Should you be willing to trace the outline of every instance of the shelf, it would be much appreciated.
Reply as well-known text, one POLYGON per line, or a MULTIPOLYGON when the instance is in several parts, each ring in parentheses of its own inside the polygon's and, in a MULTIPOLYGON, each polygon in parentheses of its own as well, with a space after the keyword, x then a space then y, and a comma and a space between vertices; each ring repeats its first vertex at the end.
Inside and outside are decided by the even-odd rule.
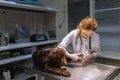
MULTIPOLYGON (((39 5, 25 4, 13 2, 12 1, 0 0, 0 10, 1 8, 0 14, 1 12, 0 17, 1 18, 0 21, 1 21, 0 26, 0 31, 3 32, 8 32, 10 35, 10 37, 15 35, 14 31, 15 29, 14 25, 18 23, 19 24, 27 26, 30 30, 30 34, 33 34, 38 33, 38 34, 45 31, 54 30, 55 32, 56 28, 56 16, 57 8, 56 3, 54 4, 53 2, 55 1, 47 1, 51 3, 48 3, 44 4, 44 6, 39 5), (48 25, 46 26, 41 26, 43 25, 48 25), (37 31, 35 30, 38 29, 37 31), (24 17, 24 21, 23 19, 24 17), (49 25, 51 26, 48 26, 49 25)), ((47 46, 52 45, 53 45, 57 44, 58 40, 48 40, 46 41, 34 42, 18 43, 9 43, 9 44, 4 46, 0 46, 0 52, 5 51, 21 49, 30 47, 35 47, 34 51, 37 47, 41 46, 40 47, 46 45, 44 46, 49 45, 47 46)), ((23 60, 30 59, 32 58, 32 54, 28 54, 30 55, 22 55, 14 57, 4 58, 5 59, 0 59, 0 65, 2 65, 14 62, 23 60)), ((43 4, 44 2, 44 0, 43 0, 43 4)))
POLYGON ((56 12, 57 10, 58 9, 49 8, 48 6, 48 8, 41 6, 36 5, 24 4, 14 2, 10 1, 6 1, 0 0, 0 6, 7 7, 16 8, 30 10, 40 11, 47 12, 56 12))
POLYGON ((52 44, 53 43, 57 43, 57 40, 47 40, 49 41, 36 42, 32 42, 24 43, 20 43, 16 44, 18 43, 14 44, 10 44, 6 46, 2 46, 0 47, 0 51, 10 50, 20 48, 29 47, 41 45, 52 44))
POLYGON ((101 9, 102 9, 115 8, 120 7, 120 0, 95 0, 95 8, 96 10, 101 9))
POLYGON ((111 25, 109 26, 100 26, 97 31, 97 32, 102 33, 120 33, 120 29, 119 26, 117 26, 111 25), (112 26, 113 27, 109 27, 111 26, 112 26))
POLYGON ((9 63, 16 61, 27 59, 32 57, 32 54, 28 55, 20 55, 22 56, 8 58, 9 59, 0 60, 0 65, 6 64, 9 63))
POLYGON ((95 10, 95 12, 100 12, 113 10, 119 10, 120 8, 120 7, 116 7, 118 8, 113 8, 103 9, 95 10))
POLYGON ((100 38, 102 53, 100 56, 101 57, 115 59, 120 60, 120 49, 119 51, 120 47, 120 0, 93 0, 96 1, 92 4, 94 4, 93 8, 94 10, 93 14, 94 12, 95 17, 97 20, 99 24, 99 27, 96 32, 98 32, 100 34, 100 38))

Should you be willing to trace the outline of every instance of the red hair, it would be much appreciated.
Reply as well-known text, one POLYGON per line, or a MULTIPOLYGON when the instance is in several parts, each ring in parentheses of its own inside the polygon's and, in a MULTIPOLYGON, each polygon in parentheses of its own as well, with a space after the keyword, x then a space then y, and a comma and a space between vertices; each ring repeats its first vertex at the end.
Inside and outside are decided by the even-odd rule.
POLYGON ((98 27, 98 24, 96 19, 92 17, 87 17, 83 19, 82 19, 78 26, 77 25, 77 29, 80 29, 91 30, 95 31, 98 27))

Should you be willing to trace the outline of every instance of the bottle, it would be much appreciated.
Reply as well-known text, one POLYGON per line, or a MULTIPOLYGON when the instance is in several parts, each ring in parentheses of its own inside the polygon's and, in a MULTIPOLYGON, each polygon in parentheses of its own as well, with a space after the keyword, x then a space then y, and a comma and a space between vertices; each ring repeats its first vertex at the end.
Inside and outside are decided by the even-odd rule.
POLYGON ((11 78, 10 71, 4 68, 3 70, 3 74, 4 80, 11 80, 11 78))

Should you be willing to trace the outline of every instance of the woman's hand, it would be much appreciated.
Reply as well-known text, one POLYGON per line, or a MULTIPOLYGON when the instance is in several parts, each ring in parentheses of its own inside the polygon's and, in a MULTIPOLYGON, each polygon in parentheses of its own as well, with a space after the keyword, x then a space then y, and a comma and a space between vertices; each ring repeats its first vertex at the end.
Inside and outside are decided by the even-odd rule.
POLYGON ((70 58, 74 61, 78 61, 79 59, 79 58, 78 54, 69 54, 69 58, 70 58))
POLYGON ((85 54, 83 58, 81 59, 81 63, 84 64, 89 60, 93 58, 95 58, 95 56, 94 55, 89 53, 90 54, 85 54))

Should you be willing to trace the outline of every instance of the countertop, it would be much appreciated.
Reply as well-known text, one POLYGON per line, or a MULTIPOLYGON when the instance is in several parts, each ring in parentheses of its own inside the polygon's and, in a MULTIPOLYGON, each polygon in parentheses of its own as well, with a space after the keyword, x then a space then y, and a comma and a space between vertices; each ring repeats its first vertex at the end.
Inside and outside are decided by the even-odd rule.
POLYGON ((36 69, 33 67, 33 63, 31 62, 28 63, 20 64, 21 67, 33 73, 44 76, 49 80, 113 80, 113 79, 116 75, 120 73, 120 68, 116 66, 106 65, 97 63, 93 63, 86 66, 81 66, 83 65, 79 62, 72 62, 68 63, 68 64, 67 66, 63 66, 63 68, 67 68, 67 71, 68 69, 71 73, 71 77, 63 77, 63 76, 50 73, 45 72, 40 70, 41 69, 36 69))

